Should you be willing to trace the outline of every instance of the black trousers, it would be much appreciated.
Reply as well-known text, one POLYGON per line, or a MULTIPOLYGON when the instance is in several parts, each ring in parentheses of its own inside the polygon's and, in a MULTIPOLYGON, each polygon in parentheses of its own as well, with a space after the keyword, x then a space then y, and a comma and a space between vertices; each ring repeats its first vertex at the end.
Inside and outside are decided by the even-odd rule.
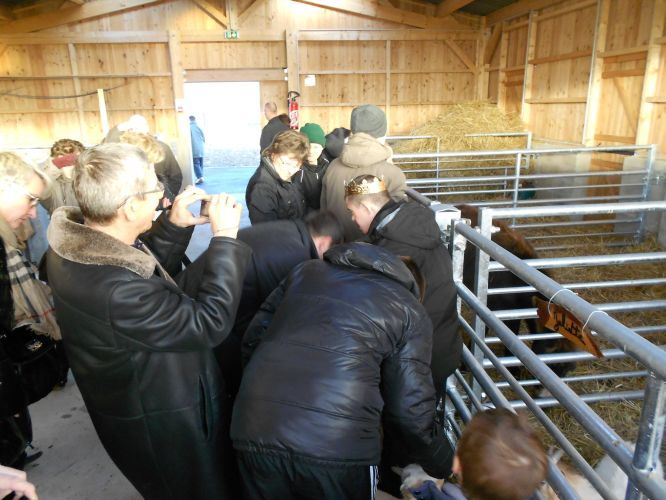
POLYGON ((261 453, 237 452, 238 462, 243 485, 244 499, 249 500, 374 500, 377 482, 377 466, 345 465, 335 462, 313 460, 297 457, 291 457, 277 453, 261 453))

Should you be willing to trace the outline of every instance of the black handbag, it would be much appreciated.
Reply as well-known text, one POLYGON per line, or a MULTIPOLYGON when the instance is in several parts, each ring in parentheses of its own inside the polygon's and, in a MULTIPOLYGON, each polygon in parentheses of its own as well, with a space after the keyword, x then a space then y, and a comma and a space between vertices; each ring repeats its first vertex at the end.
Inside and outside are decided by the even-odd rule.
POLYGON ((63 380, 62 354, 58 351, 58 347, 62 350, 62 346, 56 346, 56 342, 48 336, 36 333, 29 326, 23 326, 15 329, 4 335, 1 339, 3 349, 14 366, 21 386, 25 395, 25 405, 31 404, 41 399, 50 393, 55 386, 63 380))
POLYGON ((24 391, 16 368, 11 360, 0 347, 0 419, 14 415, 23 409, 26 405, 26 396, 24 391))

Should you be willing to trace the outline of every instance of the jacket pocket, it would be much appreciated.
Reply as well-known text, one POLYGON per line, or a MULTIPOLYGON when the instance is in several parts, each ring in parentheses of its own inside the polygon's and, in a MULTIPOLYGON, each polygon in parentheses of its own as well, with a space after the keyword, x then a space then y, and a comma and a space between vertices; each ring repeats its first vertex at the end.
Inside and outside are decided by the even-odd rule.
POLYGON ((210 440, 213 431, 212 427, 213 421, 211 414, 212 404, 206 382, 200 375, 198 379, 199 389, 199 408, 201 429, 205 440, 210 440))

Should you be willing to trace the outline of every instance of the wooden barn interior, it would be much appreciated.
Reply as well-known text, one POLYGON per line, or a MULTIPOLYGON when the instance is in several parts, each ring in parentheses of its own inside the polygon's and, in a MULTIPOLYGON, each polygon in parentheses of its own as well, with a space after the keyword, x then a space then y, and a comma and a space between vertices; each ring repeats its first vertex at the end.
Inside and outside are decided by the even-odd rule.
MULTIPOLYGON (((486 104, 519 118, 522 129, 532 134, 534 147, 568 148, 657 145, 655 150, 637 149, 630 155, 595 153, 576 159, 576 171, 619 173, 649 159, 653 172, 652 199, 665 200, 666 137, 666 0, 0 0, 0 151, 47 150, 57 138, 74 138, 89 146, 100 143, 110 128, 139 113, 148 119, 149 128, 171 146, 183 170, 185 184, 193 181, 189 120, 184 91, 188 83, 221 82, 258 82, 259 98, 249 113, 265 124, 262 109, 264 102, 275 101, 280 113, 288 110, 287 92, 299 92, 300 123, 317 122, 327 133, 337 127, 349 127, 351 110, 360 104, 374 104, 386 112, 389 136, 409 135, 456 104, 486 104)), ((56 494, 45 498, 136 498, 136 492, 107 459, 96 458, 86 465, 86 450, 68 450, 77 478, 70 487, 68 473, 51 464, 35 471, 41 485, 56 494)), ((666 245, 666 214, 649 229, 659 231, 660 253, 666 245)), ((77 421, 82 400, 67 394, 65 401, 77 421)), ((636 428, 641 409, 637 406, 629 425, 636 428)), ((98 457, 105 455, 100 443, 89 444, 98 457)), ((655 272, 664 277, 664 263, 655 265, 655 272)), ((594 192, 617 194, 621 187, 594 192)), ((44 419, 52 411, 44 406, 39 414, 44 419)), ((664 284, 654 298, 664 300, 664 284)), ((596 461, 601 455, 598 449, 590 454, 596 461)), ((654 278, 652 269, 642 279, 654 278)))
MULTIPOLYGON (((588 145, 659 144, 659 156, 666 151, 666 79, 664 73, 664 2, 657 0, 522 0, 518 1, 316 0, 127 0, 120 2, 101 0, 6 0, 0 7, 0 148, 49 146, 56 137, 76 137, 89 146, 103 138, 105 121, 112 126, 139 112, 147 117, 152 128, 167 137, 182 163, 188 164, 187 116, 182 107, 184 82, 259 81, 262 101, 272 100, 286 106, 287 91, 300 91, 301 122, 319 122, 325 130, 348 125, 351 108, 361 103, 375 103, 387 112, 390 134, 404 134, 441 112, 443 105, 465 101, 490 101, 503 110, 519 113, 527 129, 543 140, 588 145), (308 74, 316 77, 316 86, 303 85, 308 74), (99 89, 103 89, 104 109, 100 108, 99 89), (239 38, 228 38, 233 31, 239 38)), ((591 168, 615 170, 619 166, 600 159, 591 168)), ((261 113, 261 102, 250 112, 261 113)))

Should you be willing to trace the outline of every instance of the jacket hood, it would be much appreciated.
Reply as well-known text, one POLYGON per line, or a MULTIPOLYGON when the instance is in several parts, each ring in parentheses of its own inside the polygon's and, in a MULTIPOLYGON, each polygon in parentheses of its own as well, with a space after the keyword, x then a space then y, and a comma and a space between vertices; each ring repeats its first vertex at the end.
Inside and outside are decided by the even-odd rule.
POLYGON ((416 202, 399 202, 390 201, 377 213, 370 227, 370 240, 382 238, 425 249, 432 249, 441 245, 441 234, 440 229, 436 222, 433 212, 428 208, 416 202))
POLYGON ((152 257, 138 249, 122 242, 111 236, 86 226, 83 223, 83 217, 79 208, 71 207, 61 207, 54 211, 47 232, 47 236, 50 247, 58 255, 64 259, 85 265, 107 265, 125 268, 147 279, 151 277, 155 271, 157 261, 152 257))
POLYGON ((354 168, 360 168, 382 162, 390 161, 393 151, 389 146, 383 144, 373 137, 364 133, 358 133, 352 135, 343 149, 340 157, 342 162, 349 167, 354 168))
POLYGON ((334 264, 361 269, 376 271, 400 283, 404 286, 418 298, 420 294, 418 286, 411 273, 399 257, 387 250, 372 244, 361 242, 356 242, 345 244, 337 245, 328 250, 324 255, 324 260, 334 264))
POLYGON ((346 137, 349 136, 350 130, 340 127, 333 130, 333 131, 326 135, 326 142, 325 151, 329 154, 331 158, 335 158, 339 157, 342 152, 345 142, 344 142, 346 137))

